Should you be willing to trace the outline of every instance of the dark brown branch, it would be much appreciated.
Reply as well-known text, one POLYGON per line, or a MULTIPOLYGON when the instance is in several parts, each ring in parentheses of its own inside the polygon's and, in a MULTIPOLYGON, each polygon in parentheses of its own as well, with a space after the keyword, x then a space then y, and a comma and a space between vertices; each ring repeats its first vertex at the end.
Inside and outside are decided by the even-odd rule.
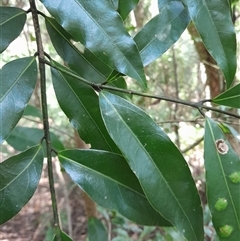
POLYGON ((30 9, 32 13, 33 22, 35 31, 37 46, 38 56, 39 62, 40 82, 41 90, 42 112, 43 116, 44 136, 46 143, 47 160, 48 166, 48 174, 51 197, 53 213, 54 223, 55 232, 57 241, 61 241, 61 234, 59 218, 57 205, 56 196, 54 185, 53 169, 52 162, 52 149, 50 136, 48 116, 47 98, 46 91, 46 83, 45 62, 44 64, 45 58, 44 51, 42 41, 39 22, 38 17, 38 12, 36 7, 35 0, 29 0, 30 5, 30 9))

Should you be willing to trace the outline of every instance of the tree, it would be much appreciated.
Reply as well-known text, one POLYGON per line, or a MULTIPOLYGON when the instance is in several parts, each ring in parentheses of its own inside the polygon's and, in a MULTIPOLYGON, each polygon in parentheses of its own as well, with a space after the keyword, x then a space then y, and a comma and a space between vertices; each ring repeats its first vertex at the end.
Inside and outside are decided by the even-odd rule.
MULTIPOLYGON (((32 94, 39 74, 40 80, 43 131, 30 129, 26 131, 40 137, 31 146, 1 163, 0 176, 1 180, 0 187, 0 224, 5 223, 20 211, 32 196, 38 184, 42 170, 43 158, 47 157, 48 173, 52 202, 56 240, 72 240, 61 229, 54 186, 52 163, 52 155, 56 154, 62 167, 77 184, 97 203, 105 208, 118 211, 122 215, 139 224, 157 226, 175 226, 187 240, 204 240, 202 207, 197 189, 189 168, 181 153, 168 136, 144 111, 131 103, 131 96, 135 95, 172 102, 177 104, 189 106, 197 110, 205 119, 204 153, 208 204, 211 212, 213 224, 220 240, 238 240, 240 233, 240 202, 239 198, 240 176, 240 159, 226 138, 225 133, 231 131, 231 127, 207 116, 207 111, 239 119, 239 109, 234 114, 221 108, 227 106, 235 109, 240 108, 240 83, 233 85, 236 69, 236 38, 228 0, 207 2, 200 0, 194 2, 189 0, 173 1, 158 0, 160 13, 149 21, 133 38, 129 35, 124 25, 124 21, 132 9, 138 4, 137 0, 121 1, 65 0, 59 1, 41 0, 51 17, 37 10, 34 0, 29 0, 30 7, 28 11, 13 7, 1 7, 0 29, 2 34, 0 49, 2 53, 14 39, 18 37, 24 26, 27 14, 31 14, 36 36, 37 53, 33 56, 15 59, 3 66, 0 76, 1 86, 0 104, 1 116, 0 142, 8 141, 14 128, 21 118, 32 94), (194 25, 205 46, 224 75, 226 86, 225 91, 214 98, 192 102, 144 93, 152 82, 146 80, 143 68, 154 61, 175 43, 191 21, 194 25), (49 131, 48 108, 46 89, 46 65, 50 66, 54 90, 60 107, 83 140, 91 145, 89 150, 59 148, 54 146, 54 138, 49 131), (39 22, 40 17, 44 19, 49 36, 53 45, 64 64, 55 61, 44 49, 39 22), (125 76, 134 79, 143 90, 139 92, 127 89, 125 76), (214 103, 220 107, 212 107, 204 103, 214 103), (76 47, 77 42, 81 43, 81 49, 76 47)), ((102 238, 98 235, 99 240, 107 240, 107 235, 98 219, 92 218, 89 222, 89 240, 97 240, 93 230, 95 226, 100 227, 102 238)))

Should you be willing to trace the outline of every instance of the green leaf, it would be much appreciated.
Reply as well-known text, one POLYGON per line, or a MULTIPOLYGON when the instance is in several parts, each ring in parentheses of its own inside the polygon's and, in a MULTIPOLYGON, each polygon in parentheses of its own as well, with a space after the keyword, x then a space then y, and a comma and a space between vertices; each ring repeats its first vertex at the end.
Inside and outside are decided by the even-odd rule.
MULTIPOLYGON (((161 10, 164 6, 165 8, 165 4, 166 5, 170 2, 171 2, 175 0, 158 0, 158 7, 161 12, 161 10)), ((179 1, 180 0, 176 0, 174 1, 179 1)))
POLYGON ((238 156, 234 151, 222 132, 217 123, 209 118, 206 119, 205 128, 204 155, 206 174, 206 180, 208 204, 212 215, 212 221, 220 240, 238 240, 240 236, 240 200, 239 196, 240 184, 240 160, 238 156))
POLYGON ((118 3, 117 10, 121 16, 123 20, 125 20, 130 12, 132 11, 139 1, 140 0, 127 0, 129 1, 123 0, 118 0, 118 3))
POLYGON ((1 7, 0 5, 0 34, 0 53, 2 53, 9 45, 12 41, 18 37, 22 30, 26 21, 26 12, 21 9, 13 7, 1 7))
POLYGON ((35 86, 37 79, 37 66, 36 61, 34 57, 27 57, 12 61, 3 66, 3 67, 0 71, 0 108, 1 112, 0 127, 0 144, 7 138, 21 117, 26 106, 31 96, 35 86))
POLYGON ((163 218, 159 213, 154 210, 147 200, 137 179, 122 156, 114 153, 104 151, 92 150, 82 150, 68 150, 59 152, 59 158, 62 166, 70 176, 72 180, 76 183, 97 203, 105 208, 115 210, 129 219, 139 224, 148 225, 169 226, 171 224, 163 218))
POLYGON ((205 46, 211 55, 215 60, 223 72, 226 79, 228 89, 230 87, 234 78, 236 70, 236 37, 234 28, 230 12, 229 5, 228 1, 225 0, 221 1, 191 0, 182 0, 188 11, 190 16, 193 21, 195 26, 201 37, 205 46))
POLYGON ((82 52, 76 48, 72 42, 71 43, 72 36, 63 29, 54 19, 50 18, 45 18, 46 26, 53 45, 57 52, 69 67, 76 72, 82 77, 86 79, 90 82, 99 83, 105 82, 108 77, 111 73, 113 69, 108 66, 93 54, 86 48, 82 52))
POLYGON ((96 2, 95 0, 73 0, 70 5, 68 0, 62 0, 60 5, 58 1, 45 0, 41 0, 50 13, 56 18, 57 22, 77 40, 79 41, 95 55, 108 65, 122 73, 127 75, 137 80, 142 87, 146 90, 146 81, 141 60, 141 58, 136 45, 132 38, 129 35, 124 27, 121 17, 114 9, 112 3, 108 0, 104 0, 96 2))
POLYGON ((100 106, 103 119, 109 133, 122 152, 132 170, 139 180, 145 194, 152 206, 174 225, 188 240, 203 240, 203 216, 199 196, 194 182, 186 162, 180 152, 163 131, 147 114, 137 107, 122 98, 101 90, 100 97, 100 106))
POLYGON ((217 104, 222 105, 228 106, 236 108, 240 108, 240 84, 238 84, 230 88, 224 92, 213 99, 213 102, 217 104))
POLYGON ((88 235, 89 241, 108 241, 108 234, 106 229, 100 220, 94 217, 90 217, 88 220, 88 226, 87 231, 88 229, 88 235))
MULTIPOLYGON (((34 145, 39 144, 44 136, 44 133, 42 129, 25 127, 20 126, 16 126, 9 137, 6 139, 7 143, 17 150, 20 151, 26 150, 28 148, 34 145)), ((52 132, 50 132, 51 142, 53 148, 57 151, 63 150, 64 148, 63 144, 62 143, 56 135, 52 132)), ((44 153, 46 153, 45 149, 45 145, 43 148, 44 149, 44 153)))
MULTIPOLYGON (((61 241, 73 241, 65 232, 61 231, 61 241)), ((56 236, 55 235, 53 241, 58 241, 56 236)))
POLYGON ((219 127, 220 127, 224 134, 231 134, 239 143, 240 141, 240 133, 234 128, 230 125, 225 123, 218 123, 219 127))
POLYGON ((144 66, 148 65, 150 63, 156 59, 160 56, 172 46, 179 38, 188 25, 190 21, 188 14, 184 7, 182 3, 178 1, 172 1, 164 7, 158 15, 153 18, 138 32, 134 38, 139 50, 144 66))
POLYGON ((34 106, 30 105, 27 105, 24 111, 23 115, 26 116, 39 117, 37 118, 42 119, 42 114, 40 110, 34 106))
POLYGON ((26 204, 30 199, 33 195, 36 189, 40 179, 42 170, 43 162, 43 156, 42 149, 40 145, 32 147, 27 150, 0 163, 0 220, 0 224, 2 224, 10 219, 18 213, 26 204))
MULTIPOLYGON (((92 148, 97 149, 107 150, 119 153, 120 151, 110 137, 104 125, 100 112, 98 100, 98 97, 94 90, 89 86, 73 78, 66 74, 60 72, 52 68, 51 68, 54 89, 60 106, 61 108, 69 119, 71 124, 78 132, 80 136, 86 143, 90 143, 92 148)), ((67 70, 65 67, 61 66, 61 68, 67 70)), ((55 65, 60 66, 56 63, 55 61, 55 65)))

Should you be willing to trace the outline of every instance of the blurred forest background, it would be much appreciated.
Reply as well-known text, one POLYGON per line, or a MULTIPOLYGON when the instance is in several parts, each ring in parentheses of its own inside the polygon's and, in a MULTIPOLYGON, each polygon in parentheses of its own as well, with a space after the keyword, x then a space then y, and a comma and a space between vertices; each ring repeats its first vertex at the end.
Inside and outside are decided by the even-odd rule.
MULTIPOLYGON (((174 45, 156 61, 145 68, 149 89, 147 93, 190 101, 198 101, 213 98, 225 89, 223 76, 213 60, 203 45, 194 26, 190 24, 188 28, 174 45)), ((68 179, 61 171, 58 162, 54 162, 55 167, 56 188, 58 193, 58 200, 63 228, 76 241, 86 240, 87 233, 86 226, 86 213, 90 215, 98 213, 108 229, 111 240, 118 241, 136 240, 140 241, 183 240, 174 228, 143 227, 135 225, 118 214, 111 211, 107 211, 100 207, 95 208, 91 203, 89 209, 85 204, 87 197, 72 183, 68 179)), ((132 101, 147 112, 166 132, 182 152, 190 167, 201 197, 204 208, 204 215, 206 240, 217 240, 212 227, 210 215, 206 203, 203 162, 203 150, 204 120, 197 110, 183 105, 141 97, 133 96, 132 101)), ((29 240, 40 241, 50 241, 53 237, 51 205, 50 195, 48 191, 48 184, 46 168, 44 168, 39 187, 30 202, 11 220, 0 227, 0 237, 2 241, 25 241, 29 240)), ((47 70, 49 114, 51 131, 55 134, 58 145, 63 145, 67 148, 78 147, 83 148, 87 147, 76 134, 69 124, 68 120, 58 106, 52 87, 49 69, 47 70)), ((7 142, 2 145, 0 151, 0 162, 19 151, 14 148, 14 135, 23 136, 23 142, 28 138, 34 138, 34 133, 30 132, 26 136, 26 128, 42 128, 39 85, 37 85, 29 107, 7 142)), ((31 55, 36 52, 36 46, 33 25, 30 15, 29 18, 20 37, 16 39, 0 57, 0 67, 11 60, 31 55)), ((139 29, 158 12, 157 0, 141 0, 135 9, 125 21, 125 26, 133 37, 139 29)), ((216 114, 208 113, 212 117, 223 122, 234 136, 229 136, 238 154, 240 149, 240 125, 239 120, 216 114)), ((55 60, 61 62, 49 40, 45 27, 43 18, 39 15, 41 26, 42 35, 45 51, 55 60)), ((240 2, 236 1, 232 8, 233 18, 237 35, 238 48, 240 40, 240 2)), ((27 10, 29 6, 28 1, 20 0, 1 0, 0 5, 18 7, 27 10)), ((139 90, 139 87, 131 79, 127 79, 128 89, 139 90)), ((235 84, 240 82, 240 68, 238 64, 235 84)), ((48 15, 41 3, 37 1, 38 9, 48 15)), ((232 111, 227 107, 220 107, 225 110, 232 111)), ((238 49, 238 62, 240 57, 240 50, 238 49)))

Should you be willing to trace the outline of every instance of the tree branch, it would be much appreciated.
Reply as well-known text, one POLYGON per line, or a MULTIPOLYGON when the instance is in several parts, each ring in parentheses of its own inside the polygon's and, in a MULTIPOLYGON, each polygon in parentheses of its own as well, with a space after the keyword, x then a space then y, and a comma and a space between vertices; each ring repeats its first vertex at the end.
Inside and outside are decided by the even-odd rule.
POLYGON ((53 213, 54 223, 55 232, 57 241, 61 241, 61 234, 59 218, 57 205, 56 196, 54 185, 53 169, 52 162, 52 148, 50 136, 48 116, 47 98, 46 93, 46 89, 45 62, 44 64, 45 58, 44 51, 42 41, 38 16, 35 0, 29 0, 30 5, 30 9, 32 13, 33 22, 35 31, 36 39, 38 54, 39 65, 40 79, 41 94, 42 110, 43 120, 44 132, 44 136, 46 143, 47 160, 48 166, 48 173, 50 190, 51 196, 53 213))
POLYGON ((205 115, 202 110, 202 109, 209 110, 226 115, 234 117, 240 119, 240 116, 236 114, 218 109, 213 107, 203 105, 203 103, 210 102, 211 102, 211 99, 203 100, 202 100, 198 102, 193 102, 177 99, 172 98, 163 96, 159 96, 155 95, 147 94, 141 92, 130 90, 123 89, 103 84, 98 84, 90 82, 87 80, 79 76, 78 74, 71 70, 66 70, 66 68, 62 68, 58 66, 57 66, 52 62, 45 60, 44 59, 44 63, 55 69, 72 77, 77 79, 86 84, 92 86, 95 90, 100 91, 104 89, 123 93, 131 95, 135 95, 150 98, 167 101, 183 105, 192 107, 198 109, 198 110, 205 118, 205 115))

